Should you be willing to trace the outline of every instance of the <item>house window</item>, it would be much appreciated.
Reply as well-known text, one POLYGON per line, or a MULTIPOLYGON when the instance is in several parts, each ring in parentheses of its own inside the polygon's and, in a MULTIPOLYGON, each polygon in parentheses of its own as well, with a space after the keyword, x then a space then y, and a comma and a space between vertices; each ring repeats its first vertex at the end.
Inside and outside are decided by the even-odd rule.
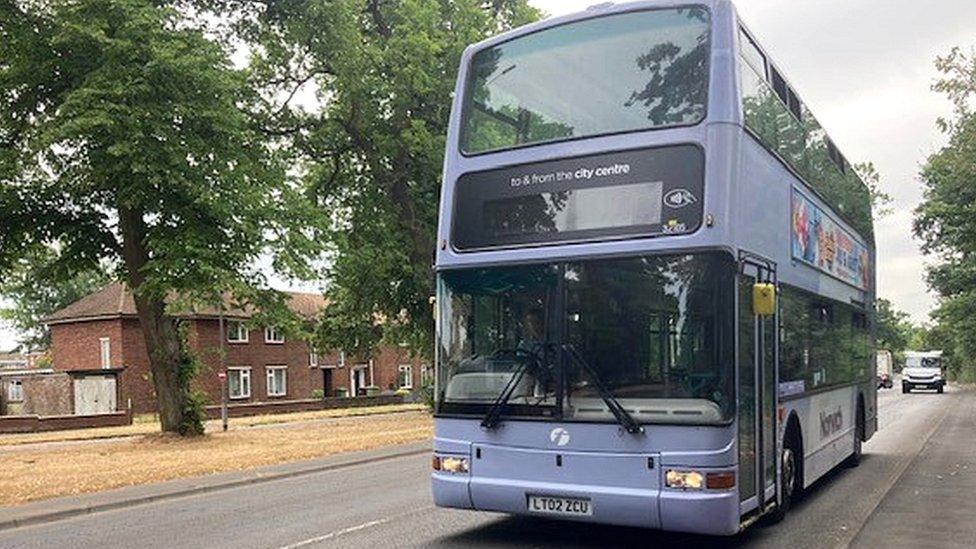
POLYGON ((433 366, 426 364, 421 364, 421 385, 426 386, 433 385, 434 373, 433 366))
POLYGON ((318 367, 318 359, 316 350, 310 346, 309 351, 309 367, 313 368, 318 367))
POLYGON ((287 393, 287 366, 268 366, 266 369, 267 385, 267 394, 269 397, 274 396, 285 396, 287 393))
POLYGON ((23 395, 23 386, 21 380, 11 380, 8 384, 8 402, 22 402, 24 398, 23 395))
POLYGON ((408 364, 409 365, 400 365, 398 368, 398 384, 400 388, 413 389, 412 378, 412 366, 408 364))
POLYGON ((100 361, 102 369, 111 369, 111 357, 110 338, 106 337, 99 338, 100 348, 100 361))
POLYGON ((248 367, 233 367, 228 369, 229 398, 234 399, 242 399, 251 397, 251 369, 248 367))
POLYGON ((227 337, 227 341, 233 343, 248 343, 248 331, 243 322, 237 321, 230 321, 226 323, 227 337))
POLYGON ((278 328, 274 327, 265 327, 265 343, 270 343, 279 344, 284 343, 284 337, 278 328))

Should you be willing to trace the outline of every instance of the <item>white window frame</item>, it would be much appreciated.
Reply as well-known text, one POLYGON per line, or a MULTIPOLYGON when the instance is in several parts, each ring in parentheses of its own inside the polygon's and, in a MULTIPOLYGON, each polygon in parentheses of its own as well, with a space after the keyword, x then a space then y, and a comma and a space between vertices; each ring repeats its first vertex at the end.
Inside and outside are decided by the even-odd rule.
POLYGON ((266 393, 268 397, 281 397, 287 395, 287 365, 274 365, 272 366, 266 366, 266 393), (273 384, 274 386, 274 376, 277 371, 282 371, 281 386, 277 391, 273 392, 271 390, 273 384))
POLYGON ((18 379, 13 379, 8 382, 7 393, 8 398, 6 399, 11 403, 19 403, 24 401, 23 384, 22 380, 18 379))
POLYGON ((398 366, 398 377, 397 375, 398 388, 409 389, 413 389, 412 366, 411 364, 402 364, 398 366), (403 383, 403 379, 402 375, 406 372, 406 383, 403 383))
POLYGON ((434 369, 432 365, 428 364, 421 364, 420 368, 421 373, 420 382, 422 387, 428 385, 432 385, 434 380, 434 369))
POLYGON ((315 368, 319 366, 318 356, 315 348, 310 345, 309 348, 309 368, 315 368))
POLYGON ((227 368, 228 374, 228 398, 234 400, 250 398, 252 393, 251 374, 251 367, 239 366, 227 368), (239 394, 235 395, 232 392, 231 376, 236 373, 240 375, 240 379, 239 386, 243 389, 245 384, 244 381, 246 378, 246 392, 242 390, 239 394))
POLYGON ((271 326, 266 326, 264 332, 264 342, 267 344, 282 344, 286 342, 284 336, 277 327, 271 326))
POLYGON ((100 365, 101 369, 111 369, 111 341, 109 337, 99 337, 100 361, 100 365))
POLYGON ((228 321, 225 323, 226 335, 226 339, 228 343, 248 343, 249 339, 249 332, 242 321, 228 321))

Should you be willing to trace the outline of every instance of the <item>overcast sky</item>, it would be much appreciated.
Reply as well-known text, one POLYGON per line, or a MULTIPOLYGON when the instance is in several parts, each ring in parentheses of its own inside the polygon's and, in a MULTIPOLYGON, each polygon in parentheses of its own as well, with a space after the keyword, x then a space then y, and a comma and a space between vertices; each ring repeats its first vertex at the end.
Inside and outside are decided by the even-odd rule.
MULTIPOLYGON (((881 173, 883 189, 894 198, 894 212, 877 223, 879 296, 892 300, 896 307, 910 313, 916 321, 926 321, 934 302, 924 283, 924 260, 910 234, 912 212, 922 196, 917 176, 921 162, 946 141, 935 125, 936 118, 950 113, 949 102, 929 89, 937 75, 933 63, 935 57, 945 53, 953 46, 976 47, 976 0, 739 0, 734 3, 744 21, 851 162, 873 161, 881 173)), ((555 16, 587 8, 593 1, 562 0, 529 0, 534 5, 555 16)))
MULTIPOLYGON (((877 223, 879 296, 892 300, 895 306, 910 313, 916 321, 926 321, 934 300, 924 285, 924 261, 910 235, 911 215, 922 194, 916 176, 920 163, 946 141, 934 125, 937 117, 950 111, 947 101, 929 89, 937 75, 932 60, 956 45, 968 48, 976 45, 976 0, 737 0, 741 16, 851 162, 873 160, 882 175, 884 189, 895 198, 894 213, 877 223)), ((597 2, 573 0, 529 0, 552 16, 581 10, 597 2)), ((0 351, 14 345, 16 339, 10 330, 0 325, 0 351)))

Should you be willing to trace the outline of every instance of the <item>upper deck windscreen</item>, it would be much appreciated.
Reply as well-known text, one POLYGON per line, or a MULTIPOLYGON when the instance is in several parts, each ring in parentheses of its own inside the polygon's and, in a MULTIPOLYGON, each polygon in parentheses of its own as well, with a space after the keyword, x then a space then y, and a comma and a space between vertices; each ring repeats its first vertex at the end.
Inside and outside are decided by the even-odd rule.
POLYGON ((700 6, 634 12, 595 18, 542 30, 477 52, 471 63, 462 112, 461 148, 465 153, 473 154, 537 143, 637 130, 696 124, 705 116, 708 84, 709 12, 700 6))

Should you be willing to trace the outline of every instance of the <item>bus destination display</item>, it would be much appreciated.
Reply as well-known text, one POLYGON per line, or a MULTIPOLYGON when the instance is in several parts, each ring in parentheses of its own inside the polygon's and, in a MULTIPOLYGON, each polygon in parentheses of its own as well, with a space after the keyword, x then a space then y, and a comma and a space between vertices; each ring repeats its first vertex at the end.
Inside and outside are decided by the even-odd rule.
POLYGON ((702 211, 703 165, 702 152, 695 146, 681 145, 672 147, 615 153, 522 165, 483 172, 465 174, 458 180, 453 237, 454 247, 463 250, 545 243, 678 234, 694 231, 700 224, 702 211))

